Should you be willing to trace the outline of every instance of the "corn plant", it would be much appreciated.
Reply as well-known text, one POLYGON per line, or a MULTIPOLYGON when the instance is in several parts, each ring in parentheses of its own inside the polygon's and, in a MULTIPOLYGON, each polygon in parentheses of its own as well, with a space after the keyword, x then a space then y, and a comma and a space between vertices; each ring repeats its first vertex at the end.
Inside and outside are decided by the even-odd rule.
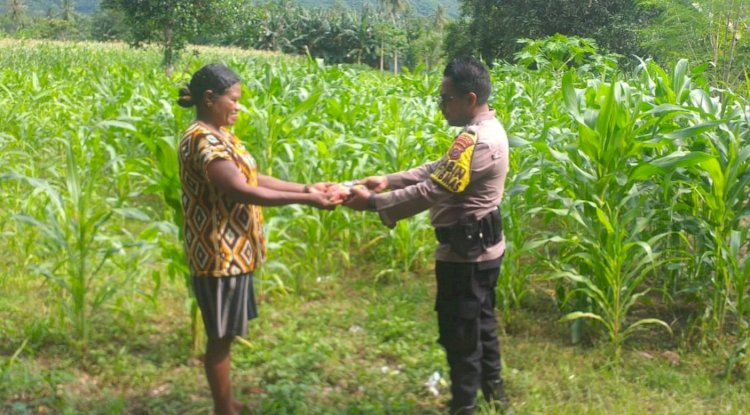
POLYGON ((659 105, 651 112, 663 120, 671 120, 673 126, 665 135, 682 154, 680 160, 665 156, 652 160, 644 172, 652 177, 660 178, 664 172, 663 164, 683 163, 688 158, 700 158, 699 162, 668 176, 663 180, 655 180, 664 191, 672 227, 689 236, 681 250, 687 267, 679 267, 682 277, 675 294, 686 293, 704 302, 706 308, 702 315, 704 339, 724 337, 729 312, 742 333, 747 325, 747 274, 744 267, 747 226, 743 218, 749 210, 744 196, 749 185, 748 112, 747 102, 730 91, 716 91, 722 94, 711 95, 704 87, 695 88, 694 84, 705 85, 699 76, 702 67, 688 74, 687 62, 683 60, 676 65, 671 78, 661 69, 653 65, 644 65, 643 74, 659 105), (718 333, 716 337, 708 333, 718 333))
POLYGON ((573 303, 575 310, 565 315, 563 321, 585 318, 601 323, 614 349, 616 359, 625 339, 647 324, 656 324, 671 330, 666 323, 653 317, 630 322, 629 311, 648 290, 640 288, 645 279, 663 260, 658 246, 667 233, 646 234, 647 226, 653 214, 649 204, 651 190, 648 183, 643 184, 634 179, 635 165, 655 127, 646 121, 647 116, 642 111, 642 98, 627 84, 614 80, 610 83, 590 80, 584 89, 576 90, 574 74, 570 71, 563 79, 563 90, 566 107, 574 120, 577 131, 572 142, 559 149, 549 147, 548 152, 557 162, 561 188, 551 196, 555 207, 542 209, 571 223, 568 227, 575 232, 550 240, 561 243, 559 259, 555 259, 558 277, 568 279, 573 285, 564 300, 573 303))
MULTIPOLYGON (((243 78, 248 80, 248 100, 244 107, 247 117, 239 122, 235 129, 240 137, 248 137, 251 150, 258 158, 262 170, 290 180, 306 182, 322 180, 341 181, 406 169, 438 157, 440 153, 433 144, 438 140, 446 146, 451 138, 445 133, 434 100, 407 96, 434 85, 434 80, 415 74, 404 80, 375 73, 361 73, 341 68, 322 68, 315 62, 307 60, 305 72, 283 65, 257 67, 243 66, 243 78), (382 91, 376 82, 392 84, 393 91, 382 91), (367 93, 352 92, 367 87, 367 93), (408 97, 396 98, 397 93, 408 97)), ((291 208, 267 210, 268 228, 273 246, 284 251, 285 264, 274 262, 274 281, 282 274, 294 276, 293 289, 303 288, 305 275, 322 277, 339 268, 336 262, 350 264, 352 259, 348 249, 354 240, 362 240, 362 245, 371 246, 379 241, 393 265, 380 275, 400 273, 425 260, 424 240, 433 242, 430 233, 424 231, 426 222, 421 217, 418 223, 405 223, 392 232, 374 224, 375 239, 368 237, 366 232, 351 232, 352 227, 363 229, 362 223, 375 223, 376 218, 353 215, 348 212, 320 213, 291 208), (324 250, 334 253, 322 257, 314 250, 324 250), (284 240, 277 242, 273 239, 274 233, 284 240), (285 220, 276 220, 276 214, 282 214, 285 220), (305 266, 307 272, 296 271, 305 266)))
POLYGON ((0 366, 0 380, 6 383, 6 376, 10 371, 15 362, 17 361, 19 356, 23 351, 26 347, 29 339, 27 337, 21 344, 10 357, 4 362, 0 366))
POLYGON ((747 319, 747 275, 738 265, 742 260, 741 247, 746 245, 747 224, 742 220, 749 210, 745 195, 750 183, 750 148, 748 144, 747 112, 729 100, 721 103, 702 92, 693 93, 692 108, 701 112, 694 124, 670 134, 685 140, 691 147, 703 149, 706 159, 673 182, 680 195, 679 212, 684 218, 682 225, 694 235, 693 251, 695 267, 695 278, 706 283, 701 290, 708 300, 711 325, 717 328, 719 337, 723 336, 728 310, 737 318, 747 319), (702 107, 711 111, 697 110, 702 107))
POLYGON ((528 145, 522 147, 515 147, 511 150, 522 154, 513 154, 511 166, 515 173, 511 173, 506 185, 506 190, 501 210, 503 218, 503 235, 505 240, 506 250, 504 256, 501 274, 498 281, 498 303, 503 311, 503 317, 506 323, 510 322, 512 309, 520 309, 523 300, 529 291, 531 279, 535 273, 534 266, 535 261, 530 260, 534 255, 533 221, 534 217, 533 203, 540 188, 539 180, 534 181, 534 177, 543 178, 542 169, 539 168, 539 160, 535 157, 523 157, 530 154, 532 147, 528 145))
POLYGON ((87 157, 87 163, 83 163, 81 153, 75 150, 71 142, 60 140, 66 155, 66 168, 61 178, 65 184, 44 181, 26 177, 19 177, 31 185, 44 191, 46 204, 42 218, 21 214, 16 216, 19 221, 31 225, 40 231, 40 263, 35 267, 61 294, 61 317, 71 322, 78 340, 85 346, 90 334, 90 317, 122 286, 128 284, 132 274, 127 273, 124 281, 107 280, 100 275, 114 255, 121 254, 125 247, 122 242, 108 232, 107 225, 116 212, 131 218, 146 219, 138 210, 115 205, 102 204, 97 193, 102 174, 107 172, 101 152, 88 153, 85 146, 82 153, 92 157, 87 157))
MULTIPOLYGON (((727 308, 739 319, 749 318, 747 274, 737 266, 741 258, 740 247, 747 245, 745 237, 748 225, 742 220, 750 210, 746 195, 750 181, 750 151, 747 109, 736 108, 731 100, 726 100, 722 105, 715 107, 712 114, 705 114, 707 120, 698 125, 689 127, 688 134, 695 134, 695 145, 701 145, 710 156, 695 172, 697 176, 690 183, 695 196, 692 200, 692 216, 697 219, 704 233, 706 244, 697 249, 697 254, 709 260, 712 267, 712 317, 718 327, 720 337, 724 332, 727 308)), ((700 102, 705 102, 709 97, 703 96, 700 102)))
MULTIPOLYGON (((180 234, 181 213, 176 144, 194 113, 175 108, 175 91, 203 64, 220 59, 238 71, 244 81, 241 116, 234 128, 265 173, 296 182, 343 181, 408 169, 443 156, 457 130, 448 129, 436 105, 441 74, 416 71, 396 76, 342 66, 324 66, 317 60, 199 49, 180 66, 173 83, 161 74, 158 53, 112 45, 4 44, 0 52, 0 216, 0 247, 9 253, 0 262, 12 277, 30 268, 42 271, 61 319, 71 322, 83 339, 91 329, 91 317, 117 295, 121 300, 145 285, 153 289, 137 295, 155 303, 163 277, 189 281, 180 234)), ((730 91, 710 88, 697 69, 679 61, 671 71, 645 61, 634 74, 613 76, 612 59, 586 55, 569 74, 563 62, 534 70, 519 65, 499 64, 492 69, 494 92, 491 104, 511 137, 510 169, 503 208, 507 249, 497 295, 506 323, 544 278, 554 277, 566 320, 572 320, 574 334, 587 322, 601 327, 617 353, 629 336, 647 325, 665 326, 661 320, 632 318, 644 295, 671 308, 677 303, 697 304, 694 317, 709 339, 736 345, 727 356, 728 368, 747 363, 748 276, 746 215, 748 102, 730 91)), ((261 294, 305 295, 326 279, 363 274, 383 285, 425 270, 436 243, 425 214, 401 222, 393 230, 383 227, 377 216, 340 209, 329 213, 298 206, 264 210, 270 260, 259 271, 261 294)), ((193 306, 195 347, 200 346, 200 318, 193 306)), ((542 47, 532 58, 549 59, 542 47)))
POLYGON ((3 61, 11 54, 15 71, 1 71, 8 99, 3 101, 3 135, 8 138, 6 173, 1 187, 27 196, 10 198, 5 206, 16 220, 11 232, 23 243, 23 250, 17 249, 23 268, 37 270, 49 285, 53 294, 52 309, 58 311, 59 320, 71 323, 76 337, 84 347, 89 337, 92 317, 120 290, 134 286, 131 282, 139 277, 146 246, 129 228, 135 222, 147 220, 146 214, 125 204, 132 192, 131 172, 124 162, 131 154, 109 138, 109 125, 99 122, 109 111, 118 106, 116 93, 107 83, 94 80, 89 84, 78 84, 65 78, 76 76, 80 64, 102 57, 101 51, 86 52, 70 45, 57 47, 42 44, 35 48, 13 47, 9 54, 2 54, 3 61), (88 93, 86 87, 101 93, 101 100, 94 102, 95 93, 88 93), (40 57, 46 57, 47 65, 39 65, 40 57))
POLYGON ((492 73, 493 77, 494 97, 492 105, 509 135, 510 152, 509 157, 509 168, 502 207, 506 248, 503 265, 497 288, 498 305, 502 308, 504 321, 510 324, 513 310, 521 307, 524 299, 531 290, 533 279, 545 274, 546 270, 542 261, 537 259, 541 236, 537 235, 537 206, 545 204, 547 189, 555 185, 550 160, 537 148, 545 148, 547 141, 559 136, 556 132, 561 127, 559 73, 547 71, 534 71, 518 66, 497 66, 492 73))
MULTIPOLYGON (((171 85, 163 85, 161 90, 150 84, 136 84, 131 91, 124 106, 113 114, 114 118, 99 123, 110 128, 110 139, 121 147, 118 151, 135 153, 126 160, 132 174, 128 176, 131 182, 136 182, 138 191, 150 195, 156 195, 162 203, 152 207, 151 218, 151 223, 140 235, 141 239, 151 242, 159 248, 160 257, 164 265, 163 270, 153 270, 151 274, 155 292, 151 296, 154 300, 160 287, 163 273, 171 280, 181 280, 190 292, 190 275, 183 245, 182 227, 183 219, 177 149, 182 129, 189 124, 192 114, 188 111, 174 111, 173 106, 167 99, 171 85), (148 157, 138 157, 141 153, 148 157)), ((203 350, 204 335, 200 311, 191 295, 189 305, 191 318, 192 352, 197 353, 203 350)), ((111 88, 109 84, 101 84, 100 88, 111 88)))

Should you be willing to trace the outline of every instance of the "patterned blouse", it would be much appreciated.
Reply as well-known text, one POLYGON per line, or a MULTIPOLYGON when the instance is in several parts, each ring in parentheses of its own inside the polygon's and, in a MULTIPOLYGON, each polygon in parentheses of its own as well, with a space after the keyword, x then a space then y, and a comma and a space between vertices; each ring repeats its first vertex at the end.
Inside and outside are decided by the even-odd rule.
POLYGON ((184 240, 190 270, 193 276, 218 277, 233 276, 251 272, 265 260, 265 240, 262 229, 262 212, 259 206, 234 202, 209 181, 206 168, 212 160, 219 159, 233 161, 245 176, 250 186, 258 186, 258 175, 255 161, 235 135, 222 127, 223 136, 219 136, 204 126, 194 122, 185 132, 179 146, 179 160, 182 189, 182 204, 184 216, 184 240))

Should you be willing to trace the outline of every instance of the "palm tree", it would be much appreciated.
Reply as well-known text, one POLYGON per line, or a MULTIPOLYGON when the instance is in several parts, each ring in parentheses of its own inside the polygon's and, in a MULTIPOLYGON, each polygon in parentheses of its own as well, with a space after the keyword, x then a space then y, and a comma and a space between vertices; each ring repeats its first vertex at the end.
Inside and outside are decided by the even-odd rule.
POLYGON ((399 14, 408 11, 410 7, 410 3, 409 0, 378 0, 385 11, 389 16, 394 17, 399 14))
MULTIPOLYGON (((409 0, 378 0, 385 12, 391 19, 394 28, 397 28, 396 17, 399 15, 409 10, 411 6, 409 0)), ((398 74, 398 51, 395 47, 393 52, 394 58, 394 74, 398 74)), ((383 59, 384 41, 384 37, 381 37, 381 72, 383 69, 383 59)))
POLYGON ((445 7, 441 4, 439 4, 436 9, 432 17, 435 29, 442 33, 444 28, 447 21, 445 7))
POLYGON ((18 24, 23 16, 25 8, 26 8, 22 0, 9 0, 8 4, 9 15, 12 21, 18 24))
POLYGON ((61 18, 66 21, 70 21, 73 16, 74 12, 74 0, 62 0, 61 9, 62 9, 61 18))

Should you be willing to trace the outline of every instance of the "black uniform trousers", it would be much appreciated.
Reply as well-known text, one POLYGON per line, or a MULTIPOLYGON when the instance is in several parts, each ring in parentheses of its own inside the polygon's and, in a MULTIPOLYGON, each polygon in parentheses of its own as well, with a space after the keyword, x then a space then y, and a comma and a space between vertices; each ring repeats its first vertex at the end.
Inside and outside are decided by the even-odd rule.
POLYGON ((450 369, 452 401, 451 407, 472 406, 481 382, 499 380, 501 371, 500 352, 495 314, 495 290, 503 256, 495 260, 477 263, 436 262, 437 291, 435 308, 438 316, 439 336, 438 342, 445 348, 450 369))

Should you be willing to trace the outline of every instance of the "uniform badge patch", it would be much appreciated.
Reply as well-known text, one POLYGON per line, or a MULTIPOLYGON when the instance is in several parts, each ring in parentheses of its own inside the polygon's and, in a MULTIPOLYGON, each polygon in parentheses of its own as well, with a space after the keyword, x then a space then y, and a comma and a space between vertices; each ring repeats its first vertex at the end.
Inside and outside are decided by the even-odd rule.
POLYGON ((474 138, 471 134, 467 133, 461 133, 455 140, 449 151, 448 156, 451 160, 457 160, 466 149, 474 145, 474 138))
POLYGON ((460 134, 454 141, 446 155, 438 164, 431 177, 434 181, 454 193, 462 192, 468 185, 470 180, 471 167, 471 163, 476 141, 476 134, 468 131, 460 134))

